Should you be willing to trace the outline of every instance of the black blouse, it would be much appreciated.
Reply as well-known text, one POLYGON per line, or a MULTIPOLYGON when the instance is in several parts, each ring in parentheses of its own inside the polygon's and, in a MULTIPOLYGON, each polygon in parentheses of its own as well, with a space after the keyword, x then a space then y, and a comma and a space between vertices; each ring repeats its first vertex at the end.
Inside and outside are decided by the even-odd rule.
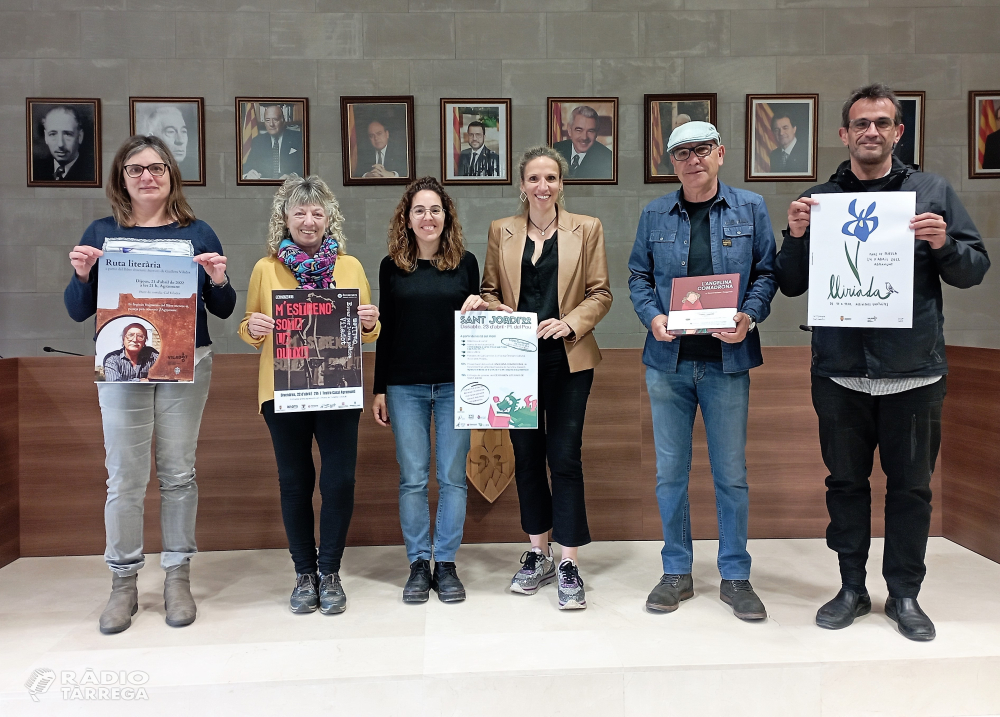
MULTIPOLYGON (((544 242, 541 255, 535 264, 531 261, 535 246, 534 241, 529 238, 525 240, 525 247, 522 256, 520 296, 517 307, 518 312, 535 312, 539 323, 550 318, 559 319, 558 274, 558 251, 557 232, 544 242)), ((555 350, 563 350, 563 339, 539 339, 539 349, 543 352, 555 350)))

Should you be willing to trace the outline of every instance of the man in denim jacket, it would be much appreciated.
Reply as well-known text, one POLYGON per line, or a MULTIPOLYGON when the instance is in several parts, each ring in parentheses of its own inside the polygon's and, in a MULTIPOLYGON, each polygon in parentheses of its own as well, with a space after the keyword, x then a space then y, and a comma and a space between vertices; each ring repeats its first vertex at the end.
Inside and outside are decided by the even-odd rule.
POLYGON ((692 568, 693 558, 688 493, 694 417, 700 404, 705 423, 719 518, 719 567, 722 578, 720 596, 742 620, 766 619, 766 609, 749 583, 751 560, 746 548, 749 506, 745 459, 750 369, 763 363, 756 324, 767 318, 777 285, 773 275, 775 240, 762 196, 726 186, 717 177, 726 152, 717 129, 707 122, 688 122, 670 134, 667 151, 683 188, 649 203, 641 215, 629 264, 631 298, 637 315, 648 330, 643 356, 651 404, 657 464, 657 495, 664 536, 662 558, 664 575, 646 600, 647 610, 669 612, 693 595, 692 568), (739 273, 739 300, 735 332, 675 337, 667 333, 666 326, 673 277, 739 273))

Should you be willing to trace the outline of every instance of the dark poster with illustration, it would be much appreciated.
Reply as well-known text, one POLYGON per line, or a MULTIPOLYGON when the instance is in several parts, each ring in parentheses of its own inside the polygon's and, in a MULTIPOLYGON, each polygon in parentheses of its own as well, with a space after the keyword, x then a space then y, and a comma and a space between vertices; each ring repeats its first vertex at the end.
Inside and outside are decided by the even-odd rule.
POLYGON ((275 412, 291 412, 364 408, 360 327, 357 311, 360 302, 359 289, 322 289, 274 290, 272 296, 274 327, 274 368, 275 412))

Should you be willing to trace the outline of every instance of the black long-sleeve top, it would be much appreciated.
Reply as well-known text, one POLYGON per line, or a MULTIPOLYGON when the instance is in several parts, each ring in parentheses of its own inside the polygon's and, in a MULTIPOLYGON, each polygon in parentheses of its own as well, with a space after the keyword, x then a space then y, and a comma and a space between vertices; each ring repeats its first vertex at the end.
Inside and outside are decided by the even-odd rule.
POLYGON ((388 255, 381 262, 379 274, 379 308, 381 332, 377 341, 373 393, 386 393, 386 385, 403 385, 449 383, 454 382, 454 312, 460 310, 468 295, 479 295, 480 279, 478 262, 474 254, 466 251, 457 268, 447 271, 438 270, 427 260, 418 260, 416 269, 412 272, 401 270, 388 255))

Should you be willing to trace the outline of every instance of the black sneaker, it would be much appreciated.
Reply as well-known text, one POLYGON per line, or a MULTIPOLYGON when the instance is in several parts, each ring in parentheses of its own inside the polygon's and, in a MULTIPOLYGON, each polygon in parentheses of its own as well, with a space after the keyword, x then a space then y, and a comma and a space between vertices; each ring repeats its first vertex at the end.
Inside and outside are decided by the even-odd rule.
POLYGON ((338 572, 328 574, 320 574, 319 599, 320 611, 324 614, 335 614, 344 612, 346 609, 346 595, 342 587, 338 572))
POLYGON ((318 583, 318 579, 315 573, 309 574, 297 574, 296 583, 290 597, 290 608, 293 613, 300 614, 304 614, 314 612, 317 608, 319 604, 319 599, 317 587, 318 583))
POLYGON ((680 601, 689 599, 694 596, 692 575, 688 574, 663 574, 657 586, 653 588, 647 599, 645 606, 647 610, 654 612, 671 612, 677 610, 680 601))
POLYGON ((431 585, 431 577, 430 564, 428 560, 419 559, 410 564, 410 575, 403 589, 403 601, 415 603, 426 602, 429 598, 429 593, 431 585))
POLYGON ((756 594, 748 580, 722 580, 720 588, 720 599, 731 606, 735 615, 741 620, 750 621, 764 620, 767 616, 766 610, 762 602, 756 594))
POLYGON ((431 586, 438 594, 441 602, 458 602, 466 599, 466 592, 464 586, 458 577, 455 562, 435 562, 434 571, 432 578, 431 586))

